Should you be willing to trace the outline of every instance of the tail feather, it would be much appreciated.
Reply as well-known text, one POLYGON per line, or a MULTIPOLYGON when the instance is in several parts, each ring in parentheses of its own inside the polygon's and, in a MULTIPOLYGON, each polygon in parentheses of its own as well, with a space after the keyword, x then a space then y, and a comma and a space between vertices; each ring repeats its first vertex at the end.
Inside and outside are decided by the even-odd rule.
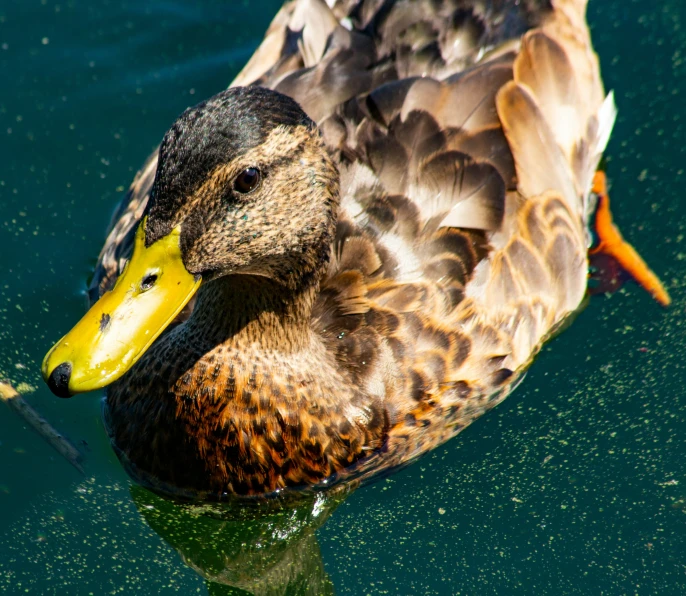
POLYGON ((519 192, 526 198, 538 196, 549 190, 559 190, 569 206, 576 211, 577 196, 570 164, 556 140, 554 129, 549 126, 545 116, 528 87, 513 81, 502 87, 497 99, 498 112, 515 161, 519 192))
POLYGON ((538 30, 533 30, 524 36, 521 50, 514 63, 514 83, 503 89, 499 101, 499 113, 512 148, 521 190, 525 196, 534 196, 548 190, 560 189, 569 206, 586 223, 590 215, 589 198, 593 176, 610 134, 616 112, 611 94, 605 98, 596 57, 591 48, 584 19, 586 2, 574 0, 558 0, 554 5, 555 9, 548 21, 538 30), (538 175, 549 168, 548 176, 538 175), (532 155, 522 155, 522 147, 532 155), (528 184, 534 180, 534 188, 528 184))

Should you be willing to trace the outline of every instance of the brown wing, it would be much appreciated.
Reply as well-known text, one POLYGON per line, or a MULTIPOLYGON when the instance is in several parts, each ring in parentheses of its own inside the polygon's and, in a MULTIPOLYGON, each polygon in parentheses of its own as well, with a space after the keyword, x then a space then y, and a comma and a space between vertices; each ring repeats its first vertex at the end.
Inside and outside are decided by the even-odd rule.
POLYGON ((396 443, 408 446, 404 458, 428 448, 429 435, 438 444, 500 400, 543 342, 581 302, 586 288, 586 228, 591 180, 613 124, 615 112, 611 96, 606 100, 585 21, 585 0, 541 2, 339 1, 328 11, 323 1, 302 1, 283 10, 268 40, 272 61, 251 62, 237 80, 242 84, 257 82, 293 95, 320 125, 325 142, 337 158, 341 174, 342 205, 332 265, 314 313, 316 325, 355 384, 384 400, 397 436, 406 439, 423 435, 415 429, 436 421, 446 430, 396 443), (319 38, 306 35, 316 29, 318 18, 327 23, 319 38))

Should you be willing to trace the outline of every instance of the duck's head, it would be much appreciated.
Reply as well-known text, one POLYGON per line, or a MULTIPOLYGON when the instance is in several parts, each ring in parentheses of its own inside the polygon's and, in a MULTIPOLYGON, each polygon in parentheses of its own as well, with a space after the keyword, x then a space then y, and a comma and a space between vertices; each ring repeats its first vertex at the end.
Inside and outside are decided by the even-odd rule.
POLYGON ((113 289, 105 293, 77 325, 51 349, 43 361, 42 374, 52 391, 61 398, 101 388, 122 377, 185 306, 202 284, 228 274, 248 274, 268 277, 293 292, 311 280, 323 266, 335 224, 338 198, 337 172, 322 144, 315 125, 292 98, 258 87, 230 89, 184 112, 164 137, 160 149, 158 166, 146 214, 137 231, 132 257, 113 289))

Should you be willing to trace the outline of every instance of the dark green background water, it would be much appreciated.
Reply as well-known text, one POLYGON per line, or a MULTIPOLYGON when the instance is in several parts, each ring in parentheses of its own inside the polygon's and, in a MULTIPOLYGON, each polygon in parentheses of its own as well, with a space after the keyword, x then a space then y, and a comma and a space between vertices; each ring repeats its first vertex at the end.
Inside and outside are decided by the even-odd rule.
MULTIPOLYGON (((568 331, 543 350, 521 388, 504 403, 452 441, 390 479, 358 490, 316 532, 324 568, 338 594, 686 594, 686 340, 684 314, 686 303, 686 207, 682 200, 686 163, 686 4, 681 0, 592 0, 589 15, 607 87, 615 90, 620 114, 608 151, 615 217, 626 235, 667 283, 675 304, 665 312, 633 285, 609 299, 595 298, 568 331)), ((30 402, 87 452, 84 478, 0 403, 0 591, 41 594, 206 593, 205 583, 146 522, 132 500, 129 481, 109 449, 100 423, 98 394, 58 401, 40 382, 38 368, 45 350, 84 312, 86 283, 115 202, 171 122, 186 107, 224 88, 256 47, 279 2, 1 0, 0 15, 0 376, 22 386, 30 402)), ((248 573, 271 537, 293 535, 283 543, 317 568, 319 552, 311 537, 300 543, 297 519, 220 526, 172 508, 139 491, 135 500, 157 530, 178 528, 171 542, 189 537, 190 550, 209 544, 202 566, 215 572, 225 564, 248 573), (236 555, 252 533, 256 555, 236 555)))

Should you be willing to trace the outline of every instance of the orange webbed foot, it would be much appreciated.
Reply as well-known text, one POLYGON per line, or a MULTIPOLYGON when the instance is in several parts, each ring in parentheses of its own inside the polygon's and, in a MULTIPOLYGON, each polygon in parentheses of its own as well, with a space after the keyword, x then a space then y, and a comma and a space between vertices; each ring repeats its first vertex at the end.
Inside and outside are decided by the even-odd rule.
POLYGON ((589 250, 592 266, 602 262, 601 267, 610 278, 601 280, 602 290, 609 289, 617 289, 621 285, 621 281, 618 269, 645 289, 663 306, 668 306, 671 302, 671 298, 659 279, 630 244, 624 240, 621 234, 613 222, 610 208, 606 177, 605 172, 597 171, 594 177, 592 191, 598 196, 598 201, 594 225, 594 230, 598 239, 596 245, 589 250), (616 269, 608 273, 608 269, 616 269))

